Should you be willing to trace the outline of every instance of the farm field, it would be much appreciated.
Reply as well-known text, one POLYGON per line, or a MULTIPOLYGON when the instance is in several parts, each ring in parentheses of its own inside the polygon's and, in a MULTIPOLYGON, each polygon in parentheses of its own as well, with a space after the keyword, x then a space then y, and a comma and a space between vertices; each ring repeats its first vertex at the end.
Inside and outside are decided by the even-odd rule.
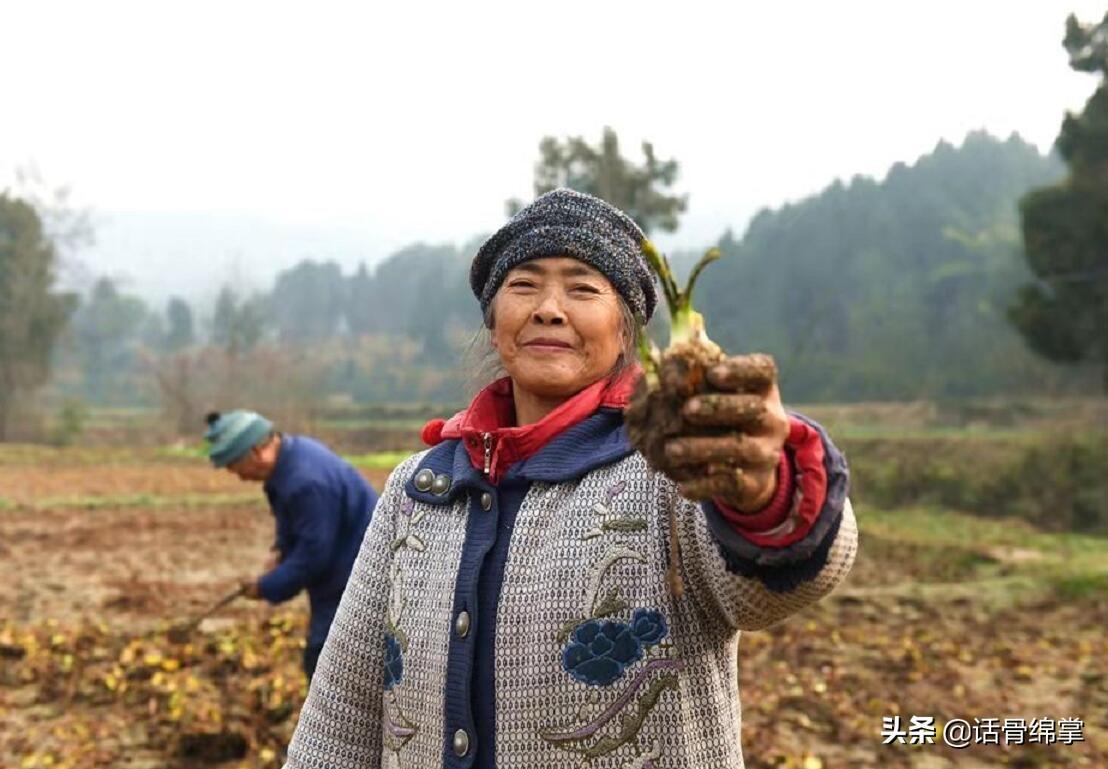
MULTIPOLYGON (((185 452, 145 449, 0 446, 0 767, 278 767, 306 686, 298 664, 307 608, 301 599, 282 607, 239 601, 206 621, 183 639, 168 631, 234 588, 236 577, 259 570, 272 537, 272 522, 259 486, 242 483, 185 452)), ((744 705, 743 742, 751 769, 862 767, 1105 767, 1108 761, 1108 539, 1089 535, 1045 532, 1020 521, 975 518, 937 506, 871 507, 855 496, 863 543, 854 573, 833 597, 768 631, 743 635, 739 664, 744 705), (939 729, 952 718, 1084 719, 1083 742, 972 746, 964 751, 936 745, 881 745, 882 717, 934 716, 939 729)), ((368 479, 380 489, 395 456, 358 458, 368 479)))

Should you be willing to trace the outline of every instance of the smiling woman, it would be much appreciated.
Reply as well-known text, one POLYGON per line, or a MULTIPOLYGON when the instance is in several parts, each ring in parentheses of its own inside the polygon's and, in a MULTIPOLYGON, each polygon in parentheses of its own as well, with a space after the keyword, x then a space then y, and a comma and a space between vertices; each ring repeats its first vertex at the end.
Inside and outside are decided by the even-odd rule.
POLYGON ((616 370, 619 363, 628 361, 633 335, 629 335, 624 318, 629 314, 623 301, 607 279, 596 269, 569 257, 549 257, 521 264, 509 272, 494 299, 490 314, 491 343, 514 386, 516 421, 520 426, 537 422, 569 397, 616 370))
POLYGON ((706 374, 717 385, 720 408, 703 411, 691 397, 685 407, 701 413, 664 453, 674 461, 654 470, 629 441, 623 413, 642 373, 633 362, 636 331, 652 314, 658 298, 643 251, 643 233, 627 216, 597 198, 561 189, 536 199, 485 243, 474 258, 469 281, 485 315, 489 346, 503 372, 452 419, 428 422, 422 437, 431 447, 395 469, 372 519, 289 749, 289 766, 570 767, 586 762, 594 769, 655 769, 659 766, 740 767, 739 700, 734 654, 739 630, 765 628, 828 593, 850 570, 856 547, 856 529, 846 494, 845 462, 816 424, 785 413, 767 356, 725 357, 706 374), (688 590, 668 589, 671 535, 684 556, 675 563, 688 590), (711 476, 728 479, 725 485, 696 483, 711 476))

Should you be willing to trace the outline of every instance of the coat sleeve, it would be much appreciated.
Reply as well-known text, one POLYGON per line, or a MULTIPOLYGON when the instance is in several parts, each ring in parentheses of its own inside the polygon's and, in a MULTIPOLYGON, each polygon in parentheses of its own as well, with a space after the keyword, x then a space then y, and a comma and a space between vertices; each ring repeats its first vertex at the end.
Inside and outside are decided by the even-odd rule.
POLYGON ((328 489, 310 484, 294 494, 288 504, 293 545, 283 552, 279 565, 259 580, 259 591, 266 600, 272 603, 287 601, 315 582, 331 569, 336 541, 342 522, 342 513, 338 501, 328 489))
POLYGON ((718 621, 726 631, 765 629, 830 593, 850 572, 857 550, 858 537, 856 523, 849 499, 847 463, 819 425, 799 415, 793 415, 804 445, 798 445, 794 457, 796 490, 789 521, 781 528, 795 531, 795 536, 751 537, 737 530, 711 503, 696 503, 681 497, 673 481, 661 474, 657 475, 664 514, 676 505, 682 576, 688 592, 704 613, 718 621))
POLYGON ((382 751, 382 702, 384 690, 383 669, 391 554, 390 543, 395 534, 395 520, 404 495, 404 484, 419 459, 418 454, 403 463, 391 474, 379 499, 324 646, 290 745, 285 769, 379 769, 382 751))

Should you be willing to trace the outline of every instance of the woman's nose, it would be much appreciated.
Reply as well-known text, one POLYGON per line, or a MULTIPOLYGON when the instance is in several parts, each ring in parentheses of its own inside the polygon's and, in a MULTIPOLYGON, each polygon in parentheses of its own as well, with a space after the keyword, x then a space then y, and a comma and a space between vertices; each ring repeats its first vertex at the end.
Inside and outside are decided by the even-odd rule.
POLYGON ((560 325, 566 323, 566 316, 558 297, 555 292, 548 292, 534 311, 532 317, 533 321, 543 325, 560 325))

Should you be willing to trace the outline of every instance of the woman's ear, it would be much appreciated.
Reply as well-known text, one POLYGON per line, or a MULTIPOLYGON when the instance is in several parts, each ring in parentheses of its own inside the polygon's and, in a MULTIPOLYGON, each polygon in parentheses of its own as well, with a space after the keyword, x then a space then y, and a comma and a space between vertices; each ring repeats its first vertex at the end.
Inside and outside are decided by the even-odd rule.
POLYGON ((489 333, 490 344, 495 349, 497 346, 495 331, 495 307, 497 295, 494 295, 484 319, 485 325, 489 333))

